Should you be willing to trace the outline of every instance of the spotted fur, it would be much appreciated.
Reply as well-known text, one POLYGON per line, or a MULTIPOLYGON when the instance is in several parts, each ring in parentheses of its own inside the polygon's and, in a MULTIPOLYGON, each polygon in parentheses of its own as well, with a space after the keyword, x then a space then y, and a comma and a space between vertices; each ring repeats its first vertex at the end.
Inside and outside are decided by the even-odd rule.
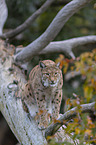
POLYGON ((50 60, 44 60, 39 63, 39 65, 35 66, 32 70, 29 75, 29 79, 27 84, 25 86, 22 97, 22 101, 24 110, 27 112, 30 111, 28 112, 32 115, 31 116, 35 117, 37 121, 39 124, 39 128, 42 129, 46 128, 51 119, 52 119, 53 122, 55 118, 56 119, 57 119, 59 115, 60 106, 62 97, 62 88, 63 82, 61 69, 60 71, 58 64, 50 60))

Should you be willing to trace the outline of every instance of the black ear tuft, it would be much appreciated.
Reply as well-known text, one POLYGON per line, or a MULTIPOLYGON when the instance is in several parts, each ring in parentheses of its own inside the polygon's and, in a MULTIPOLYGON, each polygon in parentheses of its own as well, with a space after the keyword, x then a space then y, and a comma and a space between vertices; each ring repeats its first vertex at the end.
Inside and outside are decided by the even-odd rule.
POLYGON ((46 66, 41 60, 39 64, 40 68, 45 68, 46 66))
POLYGON ((59 61, 56 65, 58 68, 60 66, 60 62, 59 61))

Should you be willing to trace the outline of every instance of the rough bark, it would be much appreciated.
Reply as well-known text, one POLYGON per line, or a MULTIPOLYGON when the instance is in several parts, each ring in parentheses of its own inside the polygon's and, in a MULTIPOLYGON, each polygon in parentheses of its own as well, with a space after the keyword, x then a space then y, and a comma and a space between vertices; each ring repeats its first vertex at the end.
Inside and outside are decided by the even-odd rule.
POLYGON ((30 44, 27 46, 19 53, 15 56, 15 60, 18 62, 25 62, 31 60, 33 56, 37 53, 38 53, 46 47, 58 34, 64 25, 69 19, 70 17, 83 7, 87 4, 93 0, 73 0, 61 9, 51 23, 44 33, 38 38, 30 44))
MULTIPOLYGON (((4 41, 0 40, 0 110, 7 122, 12 131, 18 140, 20 144, 25 145, 46 145, 47 143, 45 136, 45 130, 39 130, 37 125, 34 119, 30 118, 27 113, 23 110, 21 99, 22 98, 16 98, 16 94, 19 90, 20 91, 21 86, 25 85, 26 81, 24 75, 20 69, 16 66, 14 64, 13 54, 15 49, 14 50, 14 46, 7 45, 7 50, 5 47, 6 45, 4 41)), ((74 142, 61 128, 60 131, 56 133, 56 137, 55 135, 56 140, 60 140, 61 141, 67 140, 67 142, 74 143, 74 142)))
POLYGON ((6 50, 3 44, 3 46, 2 47, 2 43, 4 42, 0 41, 0 111, 1 111, 9 126, 13 132, 20 143, 24 145, 42 145, 47 144, 46 140, 41 130, 38 129, 37 125, 33 119, 30 120, 25 112, 23 111, 21 99, 16 99, 15 94, 15 92, 17 89, 18 88, 16 84, 14 84, 14 80, 16 83, 18 80, 18 85, 24 85, 26 81, 25 82, 24 76, 19 68, 18 68, 14 66, 14 70, 10 72, 9 70, 11 70, 12 66, 13 59, 11 55, 12 55, 13 51, 13 49, 11 53, 10 50, 10 48, 6 50))

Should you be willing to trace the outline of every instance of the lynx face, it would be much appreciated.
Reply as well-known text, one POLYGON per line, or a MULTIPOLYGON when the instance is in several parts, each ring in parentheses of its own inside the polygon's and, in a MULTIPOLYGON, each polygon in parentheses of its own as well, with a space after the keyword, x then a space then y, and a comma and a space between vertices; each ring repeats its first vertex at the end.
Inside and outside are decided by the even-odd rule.
POLYGON ((41 81, 44 87, 53 87, 57 86, 58 83, 60 79, 60 70, 58 66, 59 65, 55 65, 51 67, 46 66, 45 64, 41 62, 40 66, 42 69, 41 68, 42 76, 41 81))

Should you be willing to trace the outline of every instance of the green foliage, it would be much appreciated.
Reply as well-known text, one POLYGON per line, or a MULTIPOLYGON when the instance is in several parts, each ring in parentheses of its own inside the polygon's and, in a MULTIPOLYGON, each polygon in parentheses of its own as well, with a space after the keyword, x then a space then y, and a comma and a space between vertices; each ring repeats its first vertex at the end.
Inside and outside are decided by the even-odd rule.
POLYGON ((79 59, 76 63, 75 61, 75 66, 77 71, 80 70, 82 77, 85 78, 85 82, 83 86, 84 92, 84 97, 85 97, 87 102, 90 102, 90 99, 91 101, 94 95, 96 96, 96 49, 91 52, 87 52, 83 54, 80 56, 80 61, 79 59))
MULTIPOLYGON (((66 59, 63 55, 59 55, 59 58, 56 59, 56 62, 60 61, 61 62, 60 66, 62 69, 64 74, 65 74, 69 71, 71 71, 71 74, 74 75, 76 74, 74 73, 79 71, 81 75, 80 78, 81 76, 81 80, 79 77, 79 81, 83 80, 83 85, 82 85, 84 97, 87 103, 90 102, 91 99, 91 102, 94 97, 95 95, 96 97, 96 49, 95 49, 91 52, 86 52, 80 55, 80 57, 78 57, 75 61, 71 59, 70 61, 70 59, 66 59)), ((81 95, 80 93, 79 95, 81 95)))
MULTIPOLYGON (((72 122, 68 123, 67 127, 68 128, 64 129, 68 134, 73 133, 72 139, 79 139, 81 145, 82 144, 85 142, 85 144, 87 144, 96 143, 96 120, 94 123, 94 119, 93 119, 88 115, 90 114, 82 114, 80 109, 80 105, 83 104, 85 104, 96 100, 95 97, 96 99, 96 49, 95 49, 91 52, 87 52, 82 54, 75 60, 70 60, 63 57, 65 56, 62 55, 58 56, 60 57, 56 59, 56 62, 61 61, 60 66, 62 69, 64 74, 65 74, 70 71, 73 72, 70 74, 74 75, 75 72, 80 71, 80 75, 81 74, 78 81, 81 81, 79 80, 83 79, 82 87, 83 95, 82 97, 78 92, 78 96, 73 90, 73 97, 71 97, 72 94, 71 93, 69 98, 67 96, 66 105, 66 111, 76 106, 78 107, 77 112, 78 112, 78 116, 75 118, 74 118, 72 122)), ((65 84, 67 83, 65 82, 64 82, 65 84)), ((95 113, 94 115, 96 115, 95 113)), ((80 86, 81 88, 81 85, 80 86)))

